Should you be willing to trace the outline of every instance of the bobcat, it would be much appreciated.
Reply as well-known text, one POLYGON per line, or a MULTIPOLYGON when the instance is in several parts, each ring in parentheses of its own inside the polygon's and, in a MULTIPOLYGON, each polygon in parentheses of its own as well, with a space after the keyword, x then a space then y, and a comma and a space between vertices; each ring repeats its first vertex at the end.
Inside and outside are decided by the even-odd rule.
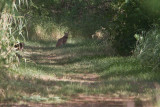
POLYGON ((58 43, 57 41, 56 47, 59 47, 65 44, 66 44, 68 38, 68 34, 70 33, 64 33, 64 36, 62 38, 58 39, 58 43))

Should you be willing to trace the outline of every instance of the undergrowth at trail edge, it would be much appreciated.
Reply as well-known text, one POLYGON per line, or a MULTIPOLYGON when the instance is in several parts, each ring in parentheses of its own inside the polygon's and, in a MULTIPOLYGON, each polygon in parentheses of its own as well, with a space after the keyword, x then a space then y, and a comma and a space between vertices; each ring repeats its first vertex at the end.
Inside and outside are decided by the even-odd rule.
POLYGON ((40 102, 61 103, 66 101, 70 99, 74 96, 78 96, 79 94, 92 95, 106 95, 110 98, 116 98, 114 97, 125 98, 134 97, 142 100, 144 98, 152 99, 156 93, 156 90, 154 84, 156 81, 158 84, 160 74, 157 72, 151 72, 151 68, 147 67, 141 65, 135 57, 123 57, 113 56, 114 54, 108 52, 111 52, 109 47, 105 47, 104 44, 99 41, 84 41, 77 44, 72 43, 68 44, 63 47, 59 48, 55 48, 55 43, 52 44, 49 42, 47 47, 47 44, 43 44, 27 42, 27 46, 25 48, 23 57, 26 58, 27 62, 21 61, 20 67, 12 71, 0 70, 1 74, 0 81, 0 102, 21 102, 19 101, 28 102, 40 102), (33 44, 37 44, 36 46, 33 44))

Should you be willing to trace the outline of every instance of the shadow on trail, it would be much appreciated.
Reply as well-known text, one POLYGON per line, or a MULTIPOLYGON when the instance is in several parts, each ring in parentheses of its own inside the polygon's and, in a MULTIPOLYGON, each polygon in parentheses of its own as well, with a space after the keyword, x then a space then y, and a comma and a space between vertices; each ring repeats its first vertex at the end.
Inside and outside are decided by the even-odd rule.
POLYGON ((31 60, 35 61, 35 63, 42 65, 65 65, 72 64, 80 62, 84 60, 91 60, 97 58, 103 58, 111 55, 109 53, 108 55, 104 52, 107 51, 101 48, 104 48, 103 45, 98 47, 94 44, 95 45, 89 44, 91 45, 86 46, 86 44, 80 43, 78 44, 68 44, 64 46, 56 48, 57 47, 40 47, 26 46, 26 50, 30 50, 31 53, 29 57, 30 57, 31 60), (43 62, 40 61, 44 60, 43 61, 43 62))
POLYGON ((55 49, 55 47, 43 47, 31 46, 25 46, 25 49, 30 49, 34 51, 40 50, 41 51, 45 51, 55 49))
POLYGON ((10 106, 8 107, 153 107, 152 103, 145 101, 146 102, 138 101, 130 101, 124 100, 126 101, 122 101, 120 100, 122 99, 118 99, 121 101, 97 101, 98 102, 94 101, 89 101, 81 102, 81 101, 74 103, 68 102, 70 103, 56 104, 45 104, 41 103, 33 104, 35 103, 25 104, 20 105, 18 104, 12 104, 14 105, 8 104, 0 104, 0 106, 6 107, 10 106))
MULTIPOLYGON (((15 79, 7 79, 8 83, 10 83, 10 87, 7 88, 7 90, 13 90, 10 92, 6 92, 11 95, 9 95, 7 99, 4 99, 4 102, 15 102, 15 99, 25 101, 29 102, 27 103, 29 104, 21 104, 23 105, 17 104, 0 104, 0 106, 5 107, 67 107, 65 106, 74 107, 153 107, 153 102, 146 100, 143 101, 139 99, 134 98, 116 97, 112 96, 108 97, 94 94, 92 92, 96 91, 100 94, 114 93, 118 90, 125 90, 121 87, 125 85, 124 83, 129 83, 129 81, 125 81, 121 83, 117 81, 110 81, 103 83, 80 83, 80 81, 75 82, 71 81, 64 81, 59 79, 59 80, 48 80, 37 78, 16 77, 15 79), (68 101, 64 103, 56 104, 34 103, 37 102, 42 102, 49 101, 53 100, 55 96, 63 96, 59 98, 63 100, 64 100, 68 97, 72 98, 68 101), (31 96, 37 95, 37 94, 44 97, 38 100, 35 98, 29 96, 31 96), (11 93, 19 93, 19 96, 14 96, 15 98, 14 100, 12 96, 12 98, 8 98, 13 94, 11 93), (99 88, 96 87, 103 87, 105 91, 100 92, 99 88), (22 96, 21 93, 24 93, 28 96, 22 96), (116 88, 118 84, 121 88, 116 88), (51 98, 50 95, 55 95, 51 98), (112 87, 109 86, 113 85, 112 86, 112 87)), ((1 87, 6 87, 6 82, 5 84, 1 84, 0 88, 1 87)), ((139 88, 139 92, 135 92, 138 93, 142 93, 142 88, 139 88)), ((132 88, 137 86, 136 82, 134 85, 132 83, 132 88)), ((128 89, 128 91, 130 91, 134 92, 135 90, 128 89)), ((151 87, 154 88, 154 86, 151 87)))
MULTIPOLYGON (((106 105, 106 107, 147 107, 148 101, 142 101, 138 98, 138 102, 135 96, 144 94, 148 93, 148 90, 153 90, 156 88, 153 82, 150 82, 154 76, 154 82, 155 80, 154 74, 149 78, 144 77, 151 71, 147 71, 142 67, 134 68, 138 63, 134 58, 128 57, 123 58, 121 57, 110 57, 112 53, 106 54, 109 50, 105 50, 103 45, 101 46, 93 45, 85 46, 85 44, 80 44, 78 45, 66 45, 62 47, 58 48, 52 47, 35 47, 29 46, 25 48, 25 52, 28 52, 28 56, 24 56, 36 63, 28 63, 26 67, 35 69, 50 76, 43 75, 43 77, 34 78, 30 79, 24 79, 15 81, 15 83, 21 81, 19 86, 16 90, 20 92, 23 91, 28 94, 39 93, 39 95, 47 97, 51 95, 63 96, 64 98, 69 97, 72 99, 79 99, 74 97, 80 94, 89 95, 95 95, 91 98, 99 98, 98 94, 99 95, 110 95, 111 101, 106 100, 107 97, 103 98, 99 101, 95 99, 94 101, 88 100, 83 100, 79 102, 74 101, 68 103, 62 104, 44 105, 43 107, 55 106, 60 107, 64 107, 66 104, 70 107, 74 106, 79 107, 105 107, 102 105, 106 105), (89 73, 91 74, 95 73, 101 75, 98 77, 92 77, 84 78, 85 74, 90 77, 89 73), (132 96, 135 95, 133 99, 128 101, 124 101, 123 102, 123 98, 132 96), (112 101, 118 98, 122 101, 112 101), (23 84, 27 84, 28 85, 24 88, 23 84), (49 74, 54 74, 57 76, 53 76, 49 74), (118 95, 115 98, 114 94, 118 95), (128 106, 129 103, 133 105, 128 106)), ((41 106, 38 104, 33 107, 41 106)))
POLYGON ((114 77, 118 77, 125 78, 133 76, 134 77, 138 78, 138 80, 145 81, 159 80, 159 77, 160 73, 154 73, 149 69, 144 68, 138 61, 134 60, 131 60, 135 58, 125 57, 126 58, 119 57, 107 58, 113 55, 107 53, 109 51, 104 50, 104 45, 101 44, 99 45, 99 41, 92 44, 92 42, 88 45, 82 43, 76 44, 70 45, 72 44, 68 44, 64 46, 58 48, 54 47, 38 47, 26 46, 25 48, 27 52, 30 52, 30 56, 25 56, 37 64, 36 66, 41 68, 44 72, 48 73, 52 73, 58 71, 62 71, 66 73, 81 71, 86 71, 91 73, 95 72, 97 73, 101 73, 101 77, 104 79, 108 79, 114 77), (139 74, 146 75, 153 74, 149 76, 151 77, 150 78, 140 77, 139 74), (61 67, 66 67, 66 69, 65 70, 60 68, 61 67), (139 68, 133 68, 138 65, 139 68), (56 68, 56 66, 59 66, 59 69, 56 68), (98 47, 98 48, 95 46, 100 45, 98 47), (106 59, 105 61, 103 60, 106 59), (75 66, 74 68, 72 67, 75 66), (84 67, 79 67, 82 66, 84 67), (118 69, 113 69, 116 68, 118 69))

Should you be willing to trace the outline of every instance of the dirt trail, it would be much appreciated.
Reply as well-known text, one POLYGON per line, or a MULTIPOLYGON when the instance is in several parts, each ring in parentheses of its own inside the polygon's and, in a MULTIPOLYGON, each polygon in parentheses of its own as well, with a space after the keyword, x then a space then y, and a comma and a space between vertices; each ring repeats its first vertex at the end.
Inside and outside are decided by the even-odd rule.
POLYGON ((73 99, 64 103, 56 104, 49 104, 39 103, 35 103, 19 104, 9 104, 11 105, 4 104, 0 105, 0 107, 154 107, 152 103, 147 101, 139 102, 135 102, 132 98, 128 99, 122 99, 118 98, 110 99, 105 96, 87 96, 81 95, 77 97, 76 97, 73 99))
MULTIPOLYGON (((50 66, 59 67, 65 68, 67 65, 67 60, 73 56, 72 54, 63 54, 65 55, 60 54, 60 55, 53 51, 49 49, 50 50, 44 51, 43 52, 43 48, 39 47, 28 47, 24 53, 25 56, 23 56, 29 59, 29 61, 35 62, 33 63, 37 64, 50 66)), ((63 81, 73 82, 86 83, 91 83, 100 82, 100 76, 95 73, 86 73, 82 72, 82 73, 77 72, 75 75, 75 73, 73 74, 69 73, 64 75, 65 76, 60 77, 56 77, 55 75, 55 77, 47 75, 40 76, 36 77, 39 78, 48 81, 46 80, 63 81)))
MULTIPOLYGON (((0 107, 153 107, 152 103, 148 102, 148 100, 140 101, 134 101, 134 98, 120 98, 118 97, 112 98, 106 95, 88 95, 80 94, 76 96, 74 96, 68 101, 64 103, 57 104, 53 104, 35 103, 17 104, 11 104, 9 105, 5 104, 1 104, 0 107)), ((66 59, 70 57, 69 55, 60 55, 55 53, 51 53, 53 52, 49 50, 45 51, 44 52, 42 48, 38 48, 34 47, 33 48, 29 47, 28 47, 26 52, 25 50, 25 57, 29 58, 32 61, 37 64, 59 67, 60 65, 61 67, 64 66, 65 68, 65 63, 62 63, 65 61, 65 57, 66 59)), ((41 79, 47 82, 48 80, 55 81, 55 82, 58 81, 68 82, 81 83, 86 84, 99 83, 101 82, 100 77, 98 74, 94 73, 85 73, 87 74, 81 73, 78 73, 74 74, 66 74, 65 76, 61 76, 61 77, 45 75, 41 76, 34 77, 40 79, 41 79)))

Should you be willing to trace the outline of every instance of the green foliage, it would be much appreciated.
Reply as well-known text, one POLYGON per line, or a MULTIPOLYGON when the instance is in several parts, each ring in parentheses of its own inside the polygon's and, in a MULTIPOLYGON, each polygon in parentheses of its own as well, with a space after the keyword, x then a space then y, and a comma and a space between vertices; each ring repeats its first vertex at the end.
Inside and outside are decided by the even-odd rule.
POLYGON ((27 0, 16 0, 17 2, 6 0, 0 0, 0 102, 8 101, 9 102, 27 101, 42 102, 42 101, 46 102, 55 101, 59 102, 63 101, 63 98, 70 97, 80 94, 91 94, 89 95, 98 94, 111 95, 111 97, 115 97, 113 93, 120 97, 125 96, 137 96, 135 97, 151 95, 155 88, 153 83, 143 82, 146 81, 159 81, 159 72, 151 72, 151 67, 142 67, 138 60, 133 57, 110 57, 115 55, 115 52, 107 41, 110 41, 120 55, 129 55, 131 50, 133 50, 137 39, 138 42, 136 50, 138 57, 143 64, 154 67, 153 69, 159 70, 160 51, 159 47, 160 37, 159 38, 160 31, 159 29, 150 31, 145 37, 139 35, 139 32, 150 29, 151 24, 159 25, 159 9, 158 0, 144 2, 144 0, 139 1, 137 0, 116 0, 113 2, 109 2, 106 0, 46 0, 35 0, 29 4, 29 12, 25 7, 19 7, 27 0), (26 12, 25 16, 28 22, 29 33, 37 33, 28 37, 37 39, 37 35, 42 41, 38 41, 31 44, 31 40, 27 45, 26 52, 28 53, 26 58, 30 58, 28 63, 22 63, 21 67, 15 70, 15 72, 10 72, 2 68, 1 66, 11 67, 16 61, 15 52, 13 48, 13 45, 21 35, 23 36, 24 27, 26 25, 24 17, 20 16, 18 9, 21 13, 26 12), (64 31, 70 30, 73 36, 82 36, 86 38, 90 37, 96 31, 97 35, 106 35, 105 40, 92 40, 86 39, 86 41, 78 39, 74 41, 70 39, 66 45, 60 48, 55 48, 55 42, 51 41, 52 36, 62 35, 64 31), (151 7, 154 9, 148 10, 144 9, 151 7), (153 8, 154 4, 157 7, 153 8), (114 23, 109 23, 110 20, 114 23))
POLYGON ((137 35, 136 37, 138 37, 138 40, 136 48, 135 53, 143 65, 151 66, 153 69, 154 70, 159 71, 160 69, 160 30, 159 28, 155 28, 157 29, 154 29, 150 31, 145 34, 141 35, 137 35))
MULTIPOLYGON (((106 1, 108 0, 99 0, 101 1, 93 0, 88 0, 90 1, 82 0, 74 0, 76 1, 70 0, 48 0, 47 2, 43 0, 34 0, 28 12, 29 19, 28 19, 30 23, 34 23, 34 25, 29 27, 29 29, 32 29, 36 27, 36 26, 40 26, 49 33, 48 36, 50 36, 49 38, 56 35, 58 36, 62 34, 63 34, 64 31, 69 30, 74 37, 76 36, 88 38, 91 38, 91 35, 97 30, 101 28, 101 27, 105 27, 107 26, 110 14, 109 8, 110 8, 109 2, 106 1)), ((39 36, 37 33, 32 35, 34 36, 39 36)), ((31 32, 31 34, 32 34, 31 30, 29 33, 31 32)), ((36 32, 36 29, 35 31, 32 32, 36 32)), ((56 38, 55 36, 53 39, 56 38)))
MULTIPOLYGON (((113 42, 113 46, 118 50, 116 51, 122 55, 129 55, 134 48, 135 47, 136 39, 134 38, 134 34, 142 31, 147 30, 151 28, 153 24, 159 24, 159 18, 156 16, 160 14, 153 14, 155 13, 159 13, 160 7, 159 5, 156 5, 156 9, 152 9, 152 11, 147 11, 155 7, 152 5, 152 1, 148 0, 147 1, 145 0, 118 0, 120 1, 115 1, 113 4, 113 9, 115 12, 113 19, 114 24, 112 30, 117 32, 113 35, 115 39, 113 42)), ((154 5, 155 3, 159 4, 160 3, 158 0, 154 0, 154 5)))
MULTIPOLYGON (((8 67, 12 66, 17 63, 18 58, 16 57, 16 53, 14 47, 14 45, 17 41, 18 43, 18 38, 20 38, 20 36, 23 36, 23 29, 25 25, 24 17, 18 14, 18 10, 20 7, 21 6, 16 4, 18 3, 15 1, 5 0, 1 0, 0 3, 0 66, 3 66, 8 67)), ((21 1, 19 0, 19 5, 21 1)), ((21 0, 23 1, 25 0, 21 0)))
POLYGON ((87 0, 89 1, 83 0, 48 0, 47 2, 43 0, 34 0, 30 5, 29 11, 24 10, 27 14, 29 22, 29 28, 30 38, 34 38, 47 39, 51 40, 52 39, 56 39, 63 35, 63 32, 69 30, 71 33, 72 37, 78 36, 79 37, 91 38, 94 33, 98 30, 102 28, 106 28, 106 31, 110 33, 108 37, 103 39, 108 39, 108 41, 112 43, 113 46, 120 55, 130 55, 135 48, 136 40, 134 37, 135 34, 145 30, 149 30, 153 25, 159 25, 160 21, 159 16, 160 4, 158 0, 152 0, 154 1, 146 0, 116 0, 112 1, 104 0, 87 0), (41 33, 37 33, 37 31, 41 31, 41 33), (39 30, 36 29, 38 25, 39 30))

